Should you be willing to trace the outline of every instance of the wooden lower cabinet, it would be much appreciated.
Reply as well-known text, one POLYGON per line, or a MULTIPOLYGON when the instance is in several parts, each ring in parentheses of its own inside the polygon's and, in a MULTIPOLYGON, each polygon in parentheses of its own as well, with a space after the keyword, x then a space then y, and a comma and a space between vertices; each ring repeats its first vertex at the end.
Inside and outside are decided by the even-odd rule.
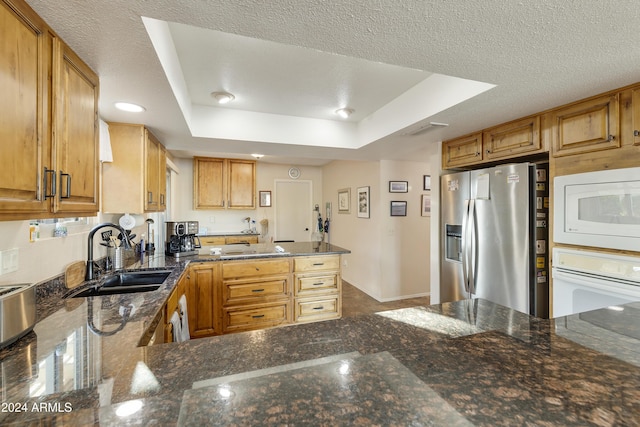
POLYGON ((186 273, 187 281, 187 298, 189 329, 191 338, 197 338, 215 335, 220 333, 220 320, 217 308, 219 299, 218 292, 218 286, 216 286, 216 279, 220 274, 220 263, 195 263, 189 266, 186 273))
POLYGON ((258 329, 290 323, 291 319, 291 258, 279 258, 268 260, 238 261, 222 262, 222 332, 226 333, 258 329))
MULTIPOLYGON (((339 255, 317 256, 265 258, 261 259, 195 263, 191 263, 180 280, 183 290, 171 295, 167 301, 165 315, 167 326, 175 308, 181 291, 187 295, 190 332, 191 338, 254 330, 296 323, 302 323, 341 318, 341 284, 339 255)), ((172 337, 167 331, 165 341, 171 341, 172 337)))
POLYGON ((178 303, 180 299, 185 293, 187 289, 188 274, 182 276, 177 285, 173 290, 164 307, 164 317, 165 321, 164 332, 164 342, 172 342, 174 337, 174 331, 171 322, 171 318, 174 312, 178 310, 178 303))
POLYGON ((257 244, 258 242, 258 235, 235 235, 233 236, 200 236, 199 238, 202 246, 216 246, 228 244, 240 243, 257 244))
POLYGON ((303 323, 324 320, 341 318, 341 289, 340 256, 336 255, 300 257, 294 258, 294 323, 303 323))

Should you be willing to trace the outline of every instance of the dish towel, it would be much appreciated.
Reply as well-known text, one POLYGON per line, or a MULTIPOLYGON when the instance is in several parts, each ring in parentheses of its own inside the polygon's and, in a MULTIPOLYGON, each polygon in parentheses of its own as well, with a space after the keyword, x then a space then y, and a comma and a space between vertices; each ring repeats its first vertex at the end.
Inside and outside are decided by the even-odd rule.
POLYGON ((185 295, 182 295, 179 300, 178 305, 178 310, 180 311, 181 325, 181 341, 186 341, 190 340, 190 334, 188 322, 187 301, 185 295))
POLYGON ((180 316, 178 312, 178 310, 176 310, 171 317, 170 322, 172 326, 173 330, 173 342, 180 342, 182 337, 181 326, 181 321, 180 316))

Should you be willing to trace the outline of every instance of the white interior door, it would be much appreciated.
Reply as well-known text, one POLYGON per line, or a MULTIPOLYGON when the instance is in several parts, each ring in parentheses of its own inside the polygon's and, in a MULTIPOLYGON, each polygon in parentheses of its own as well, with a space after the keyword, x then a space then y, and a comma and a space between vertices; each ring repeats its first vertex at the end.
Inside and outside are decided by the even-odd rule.
POLYGON ((313 212, 312 199, 312 181, 300 181, 276 180, 275 185, 274 203, 275 209, 275 219, 274 240, 293 240, 297 242, 310 241, 312 229, 313 212))

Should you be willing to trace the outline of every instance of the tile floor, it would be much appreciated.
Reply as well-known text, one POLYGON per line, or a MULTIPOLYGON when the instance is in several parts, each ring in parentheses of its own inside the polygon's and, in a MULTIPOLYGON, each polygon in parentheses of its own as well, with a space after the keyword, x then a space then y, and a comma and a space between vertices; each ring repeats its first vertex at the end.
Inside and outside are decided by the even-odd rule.
POLYGON ((342 290, 343 294, 342 301, 342 317, 349 317, 364 314, 369 314, 381 311, 397 309, 421 305, 430 305, 430 298, 427 296, 381 303, 366 294, 344 280, 342 282, 342 290))

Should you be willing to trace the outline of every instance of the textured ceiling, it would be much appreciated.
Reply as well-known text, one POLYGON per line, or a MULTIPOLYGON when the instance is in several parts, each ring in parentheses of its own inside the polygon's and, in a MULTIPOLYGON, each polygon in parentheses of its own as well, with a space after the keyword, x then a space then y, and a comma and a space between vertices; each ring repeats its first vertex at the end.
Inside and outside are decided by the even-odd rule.
MULTIPOLYGON (((367 159, 418 159, 434 141, 453 137, 612 89, 640 81, 640 8, 635 0, 506 1, 502 0, 402 1, 395 0, 359 1, 263 0, 179 1, 114 0, 107 2, 80 0, 26 0, 99 75, 101 80, 101 114, 106 120, 145 123, 176 154, 206 153, 238 156, 258 151, 275 161, 305 164, 320 164, 334 158, 367 159), (358 59, 382 64, 495 84, 495 88, 430 116, 425 120, 449 123, 448 127, 409 137, 391 134, 356 150, 286 144, 269 144, 247 140, 233 141, 201 137, 193 138, 142 21, 144 17, 343 56, 356 63, 358 59), (112 102, 122 98, 146 105, 148 111, 135 117, 113 110, 112 102)), ((257 87, 256 92, 266 92, 283 78, 257 66, 253 70, 230 69, 245 80, 241 85, 257 87)), ((345 82, 344 93, 354 93, 355 82, 337 72, 314 75, 307 87, 327 87, 345 82)), ((294 114, 274 97, 272 110, 267 103, 254 109, 279 114, 294 114)), ((363 96, 352 100, 374 109, 377 100, 363 96)), ((293 85, 300 94, 299 79, 293 85)), ((391 99, 395 93, 381 94, 391 99)), ((313 115, 299 110, 298 115, 313 115)), ((202 96, 199 89, 192 97, 202 96)))

